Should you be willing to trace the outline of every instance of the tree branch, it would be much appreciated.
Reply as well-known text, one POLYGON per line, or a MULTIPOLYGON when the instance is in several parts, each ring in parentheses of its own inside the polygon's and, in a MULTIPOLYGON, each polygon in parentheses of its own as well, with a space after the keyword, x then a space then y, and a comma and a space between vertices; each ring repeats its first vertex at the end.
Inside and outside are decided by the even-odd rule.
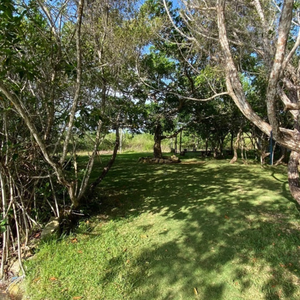
POLYGON ((67 152, 69 141, 71 136, 72 130, 79 99, 81 88, 82 65, 81 52, 81 26, 82 22, 83 10, 84 0, 80 0, 78 5, 77 12, 77 19, 76 42, 76 53, 77 67, 76 88, 72 107, 70 113, 67 132, 66 137, 64 142, 62 155, 60 161, 61 165, 64 162, 67 152))
POLYGON ((275 55, 272 68, 269 76, 269 80, 267 90, 266 98, 267 108, 267 112, 270 124, 272 128, 273 134, 275 140, 280 140, 280 135, 279 124, 277 120, 276 113, 276 107, 275 103, 276 99, 276 94, 278 82, 281 75, 285 54, 288 37, 289 36, 292 17, 292 13, 294 1, 292 0, 286 0, 283 7, 278 30, 278 36, 275 55))
POLYGON ((258 128, 268 135, 270 135, 271 128, 269 124, 262 120, 253 110, 246 99, 236 66, 235 66, 233 58, 230 49, 225 23, 225 13, 224 15, 225 0, 217 0, 217 17, 219 33, 219 38, 221 46, 223 51, 225 63, 226 77, 226 84, 228 93, 231 97, 237 106, 247 119, 254 123, 258 128))

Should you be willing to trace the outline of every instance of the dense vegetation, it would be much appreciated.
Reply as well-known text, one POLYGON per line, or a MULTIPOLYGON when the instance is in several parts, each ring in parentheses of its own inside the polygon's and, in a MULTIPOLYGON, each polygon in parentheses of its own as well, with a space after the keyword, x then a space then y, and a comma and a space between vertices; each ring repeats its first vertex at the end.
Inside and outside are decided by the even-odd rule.
MULTIPOLYGON (((246 162, 248 148, 252 150, 256 159, 263 165, 274 149, 278 150, 278 163, 288 158, 289 186, 293 198, 300 204, 300 187, 298 169, 300 155, 299 54, 300 37, 299 22, 299 2, 291 0, 275 1, 271 0, 237 1, 215 0, 207 2, 198 0, 171 2, 155 0, 137 1, 115 0, 77 0, 54 1, 48 0, 26 1, 0 0, 0 138, 1 254, 0 278, 8 277, 10 258, 17 256, 20 262, 28 250, 29 238, 53 216, 62 224, 69 224, 75 211, 92 206, 95 200, 102 197, 101 185, 117 158, 117 151, 128 151, 128 144, 135 150, 145 149, 158 159, 163 159, 163 151, 182 152, 186 149, 203 151, 203 156, 223 157, 231 153, 231 163, 236 163, 239 151, 246 162), (105 165, 98 165, 103 149, 113 154, 105 165), (152 145, 144 141, 135 143, 141 137, 152 136, 152 145)), ((125 180, 117 173, 113 173, 117 182, 125 180)), ((131 178, 135 176, 133 168, 131 178)))

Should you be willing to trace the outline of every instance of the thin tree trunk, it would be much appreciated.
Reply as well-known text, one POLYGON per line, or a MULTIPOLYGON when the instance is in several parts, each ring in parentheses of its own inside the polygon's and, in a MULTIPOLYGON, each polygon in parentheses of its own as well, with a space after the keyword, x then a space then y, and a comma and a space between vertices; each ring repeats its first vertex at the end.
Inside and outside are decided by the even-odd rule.
POLYGON ((101 175, 91 184, 90 189, 90 193, 94 193, 93 192, 95 189, 102 181, 108 173, 112 166, 115 160, 119 146, 120 140, 119 131, 119 127, 117 127, 116 130, 116 139, 113 154, 111 158, 104 169, 103 170, 101 175))
POLYGON ((238 133, 237 138, 234 144, 233 151, 234 151, 234 155, 230 162, 232 164, 236 162, 238 158, 237 150, 239 146, 241 134, 242 134, 242 133, 241 129, 238 133))
MULTIPOLYGON (((88 186, 88 181, 89 181, 93 166, 94 166, 95 157, 96 157, 100 141, 100 135, 102 126, 102 122, 103 121, 99 120, 98 125, 95 142, 94 143, 94 147, 92 155, 90 156, 89 163, 88 163, 84 177, 82 181, 78 196, 79 200, 82 198, 88 186)), ((119 144, 120 139, 119 136, 119 131, 117 127, 116 134, 116 144, 120 145, 119 144)), ((114 153, 116 152, 115 156, 117 153, 115 147, 114 149, 114 153)))
POLYGON ((179 146, 180 148, 179 151, 181 155, 182 149, 182 130, 180 133, 180 146, 179 146))
POLYGON ((241 157, 245 165, 246 163, 247 165, 247 148, 244 136, 242 136, 242 140, 241 153, 242 157, 241 157))
POLYGON ((276 166, 280 164, 282 161, 287 162, 285 161, 287 154, 287 149, 283 147, 279 147, 281 148, 281 157, 276 161, 274 165, 276 166))
POLYGON ((22 257, 21 240, 20 231, 20 227, 18 219, 18 215, 16 209, 16 207, 14 201, 12 205, 13 209, 13 212, 15 221, 16 229, 17 240, 17 244, 18 260, 20 268, 22 271, 23 276, 25 275, 25 271, 23 267, 22 261, 22 257))
POLYGON ((76 73, 76 84, 74 97, 72 106, 69 117, 68 126, 68 127, 63 147, 62 155, 60 159, 60 164, 62 165, 65 160, 69 143, 73 129, 73 126, 78 105, 81 90, 82 68, 82 62, 81 39, 81 29, 83 13, 84 0, 80 0, 78 4, 77 13, 77 18, 76 41, 76 60, 77 64, 76 73))
MULTIPOLYGON (((8 247, 8 232, 6 229, 2 234, 2 252, 1 263, 0 274, 0 278, 3 278, 5 273, 4 274, 4 269, 7 257, 6 255, 8 247)), ((5 182, 5 178, 2 173, 2 171, 0 168, 0 182, 1 188, 2 208, 2 222, 5 222, 5 216, 7 209, 7 195, 5 187, 7 186, 5 182)))
POLYGON ((223 151, 224 143, 224 138, 220 138, 220 147, 219 145, 220 154, 223 158, 224 155, 223 151))
POLYGON ((231 133, 231 137, 230 148, 232 154, 234 150, 234 135, 232 131, 231 133))
POLYGON ((280 158, 273 164, 276 166, 277 166, 284 160, 285 156, 283 153, 280 158))

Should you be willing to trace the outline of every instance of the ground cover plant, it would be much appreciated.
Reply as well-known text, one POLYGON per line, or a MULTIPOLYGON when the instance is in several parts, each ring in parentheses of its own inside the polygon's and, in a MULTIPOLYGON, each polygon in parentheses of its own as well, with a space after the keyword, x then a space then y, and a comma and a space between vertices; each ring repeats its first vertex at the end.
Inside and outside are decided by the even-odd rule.
POLYGON ((296 204, 290 195, 284 166, 270 167, 252 163, 231 165, 228 160, 205 160, 199 157, 186 155, 181 164, 138 164, 137 159, 144 154, 119 154, 113 168, 97 191, 101 202, 101 213, 81 221, 78 229, 69 236, 62 237, 59 241, 49 241, 41 244, 35 257, 26 263, 27 276, 26 283, 26 293, 30 299, 210 299, 299 299, 300 255, 299 212, 296 204))

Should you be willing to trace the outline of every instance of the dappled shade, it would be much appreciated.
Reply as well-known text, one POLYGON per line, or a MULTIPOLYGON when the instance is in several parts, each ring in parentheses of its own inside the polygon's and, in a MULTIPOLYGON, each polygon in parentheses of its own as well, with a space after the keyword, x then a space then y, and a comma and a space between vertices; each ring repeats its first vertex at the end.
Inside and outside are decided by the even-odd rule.
MULTIPOLYGON (((290 197, 284 167, 270 167, 262 168, 257 165, 230 165, 228 161, 214 161, 184 158, 181 164, 168 165, 138 164, 136 155, 122 155, 122 159, 117 160, 115 167, 108 176, 101 190, 106 196, 103 206, 106 216, 114 222, 103 226, 102 222, 89 233, 89 241, 96 247, 101 247, 90 268, 87 263, 77 261, 81 278, 84 271, 88 277, 97 278, 99 294, 106 295, 105 299, 272 299, 296 299, 300 297, 299 281, 300 269, 299 261, 300 243, 298 219, 299 215, 295 202, 290 197), (108 233, 113 236, 105 238, 108 233)), ((87 286, 92 292, 94 287, 87 286)))

